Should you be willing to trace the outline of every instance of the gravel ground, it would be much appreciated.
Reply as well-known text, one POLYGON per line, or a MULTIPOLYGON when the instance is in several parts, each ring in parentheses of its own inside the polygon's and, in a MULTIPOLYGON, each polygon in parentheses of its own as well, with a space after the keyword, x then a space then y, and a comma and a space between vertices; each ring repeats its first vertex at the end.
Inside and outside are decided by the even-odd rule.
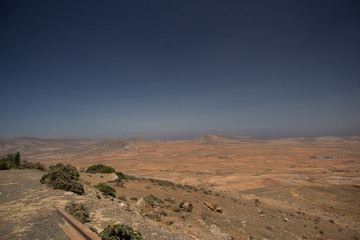
POLYGON ((63 221, 56 211, 56 206, 61 205, 61 201, 53 205, 52 202, 47 203, 44 199, 51 199, 53 200, 65 194, 59 191, 54 191, 44 185, 40 184, 39 180, 44 173, 37 170, 9 170, 0 172, 0 239, 68 239, 58 225, 58 223, 63 223, 63 221))
POLYGON ((162 228, 162 226, 133 212, 129 212, 125 210, 121 210, 117 202, 104 199, 97 199, 98 190, 87 184, 84 185, 86 195, 77 195, 73 193, 59 190, 53 190, 45 185, 40 184, 39 180, 44 173, 37 170, 13 170, 0 171, 0 239, 27 239, 36 240, 52 239, 61 240, 68 239, 57 223, 64 223, 64 221, 56 211, 59 208, 63 209, 66 204, 71 201, 76 202, 81 202, 89 207, 92 220, 90 223, 86 223, 86 226, 98 226, 99 232, 108 225, 119 221, 129 225, 140 231, 147 240, 166 240, 170 239, 177 240, 189 240, 193 238, 180 233, 174 233, 162 228))

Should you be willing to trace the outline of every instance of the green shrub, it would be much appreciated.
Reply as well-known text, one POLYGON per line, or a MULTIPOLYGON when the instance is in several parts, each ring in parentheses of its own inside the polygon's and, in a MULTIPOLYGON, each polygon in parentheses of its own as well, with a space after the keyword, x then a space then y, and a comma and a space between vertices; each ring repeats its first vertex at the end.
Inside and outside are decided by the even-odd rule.
POLYGON ((84 204, 80 203, 81 204, 71 202, 69 203, 67 203, 65 207, 65 211, 67 212, 83 223, 91 221, 90 220, 90 216, 89 212, 87 208, 84 204))
POLYGON ((163 206, 164 204, 164 202, 160 199, 152 195, 150 195, 146 197, 145 196, 144 201, 147 203, 152 207, 155 208, 153 207, 159 206, 163 206))
POLYGON ((13 157, 13 161, 15 166, 18 167, 20 164, 20 153, 18 152, 16 152, 13 157))
POLYGON ((134 231, 131 227, 121 224, 114 224, 106 227, 99 235, 102 240, 141 240, 143 239, 140 232, 138 232, 134 231))
POLYGON ((106 166, 104 167, 103 167, 100 173, 115 173, 116 172, 115 169, 110 166, 106 166))
POLYGON ((40 180, 41 183, 45 184, 45 183, 54 188, 52 189, 57 189, 74 192, 75 193, 80 195, 84 193, 83 185, 82 184, 79 180, 79 174, 76 168, 68 164, 66 165, 62 164, 58 164, 54 166, 49 166, 50 172, 44 174, 40 180))
POLYGON ((6 170, 12 168, 18 168, 20 163, 20 154, 18 151, 15 155, 13 154, 8 154, 7 156, 3 156, 0 161, 0 169, 2 170, 6 170))
POLYGON ((114 173, 116 172, 115 169, 110 166, 106 166, 102 164, 96 164, 98 165, 93 165, 88 168, 87 167, 86 173, 114 173))
POLYGON ((98 234, 98 233, 97 229, 91 226, 88 228, 93 232, 97 234, 98 234))
POLYGON ((122 179, 127 180, 135 180, 136 178, 136 177, 124 174, 125 173, 120 172, 116 172, 114 173, 118 176, 118 180, 120 180, 121 182, 122 179))
POLYGON ((29 169, 37 169, 43 171, 47 170, 46 169, 44 165, 38 162, 36 163, 29 162, 25 160, 21 161, 20 154, 21 153, 17 152, 14 154, 8 154, 8 155, 1 158, 0 163, 0 170, 4 170, 12 168, 29 169))
POLYGON ((10 167, 10 165, 5 157, 3 157, 0 161, 0 170, 8 170, 10 167))
POLYGON ((95 186, 95 187, 100 190, 100 191, 104 193, 102 194, 108 195, 114 197, 116 192, 114 188, 104 183, 100 183, 95 186))

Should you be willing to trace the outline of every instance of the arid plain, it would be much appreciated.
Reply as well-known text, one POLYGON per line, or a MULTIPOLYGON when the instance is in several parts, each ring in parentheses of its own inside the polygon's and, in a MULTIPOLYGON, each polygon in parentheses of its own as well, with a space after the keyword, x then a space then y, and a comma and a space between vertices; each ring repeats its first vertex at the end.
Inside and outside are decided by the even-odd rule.
POLYGON ((260 188, 279 186, 320 186, 329 184, 340 185, 351 185, 360 183, 360 137, 334 137, 271 139, 264 140, 247 137, 236 137, 218 136, 208 134, 196 139, 179 141, 149 141, 139 138, 125 140, 109 139, 97 142, 87 139, 74 139, 50 140, 27 138, 19 138, 9 141, 3 140, 1 147, 1 153, 6 154, 13 151, 20 151, 25 159, 35 162, 39 161, 47 166, 60 162, 65 163, 70 163, 78 168, 86 168, 90 165, 100 163, 112 166, 117 170, 129 174, 167 180, 177 183, 198 186, 206 185, 218 189, 237 191, 260 188))
MULTIPOLYGON (((249 137, 231 137, 208 134, 196 139, 176 141, 149 141, 139 138, 125 140, 111 139, 96 141, 88 139, 73 139, 51 140, 28 138, 18 138, 10 140, 1 140, 0 145, 1 155, 20 150, 23 159, 35 162, 39 161, 47 166, 59 163, 69 163, 80 169, 99 163, 109 165, 126 174, 147 178, 166 180, 178 184, 195 186, 200 189, 210 190, 217 194, 211 198, 225 209, 221 217, 225 222, 218 220, 217 225, 236 239, 249 239, 249 232, 257 239, 268 238, 287 239, 359 239, 360 221, 360 140, 360 136, 344 137, 296 138, 280 139, 257 139, 249 137), (249 202, 255 202, 256 206, 244 207, 249 202), (239 212, 232 217, 231 209, 239 212), (264 235, 258 228, 268 232, 264 235), (262 203, 259 208, 256 198, 262 203), (233 223, 227 225, 226 218, 233 223), (277 226, 271 218, 277 219, 277 226), (298 224, 288 224, 297 220, 298 224), (221 200, 219 196, 228 196, 221 200), (257 214, 252 213, 252 207, 257 214), (239 218, 246 219, 241 222, 239 218)), ((130 190, 138 187, 142 191, 162 197, 168 197, 170 190, 164 191, 147 183, 142 184, 129 182, 127 188, 122 190, 127 196, 138 194, 130 190)), ((193 214, 201 207, 202 199, 209 196, 194 192, 186 197, 192 196, 192 201, 200 204, 193 214)), ((171 195, 175 198, 181 198, 185 193, 178 191, 171 195)), ((81 175, 84 180, 93 183, 96 179, 81 175)))

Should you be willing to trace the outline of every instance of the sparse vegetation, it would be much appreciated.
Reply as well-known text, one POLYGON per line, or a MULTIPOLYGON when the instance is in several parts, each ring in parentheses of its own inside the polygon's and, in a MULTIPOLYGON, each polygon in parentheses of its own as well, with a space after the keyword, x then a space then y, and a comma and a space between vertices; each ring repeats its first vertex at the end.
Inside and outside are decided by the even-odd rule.
POLYGON ((118 177, 118 179, 119 181, 124 180, 133 180, 137 179, 133 176, 127 175, 121 172, 115 172, 115 173, 118 177))
POLYGON ((93 232, 97 234, 98 234, 98 233, 97 229, 91 226, 88 228, 93 232))
POLYGON ((8 154, 7 156, 3 156, 0 160, 0 170, 7 170, 11 168, 30 169, 37 169, 43 171, 47 170, 46 169, 44 165, 38 162, 36 163, 29 162, 25 160, 21 160, 19 151, 14 154, 8 154))
POLYGON ((49 166, 50 172, 44 174, 40 180, 41 184, 46 184, 50 186, 54 189, 58 189, 68 191, 70 191, 80 195, 84 193, 83 185, 79 180, 79 174, 76 168, 68 164, 66 165, 60 163, 54 166, 49 166))
POLYGON ((145 196, 144 201, 147 203, 152 207, 155 208, 153 207, 159 206, 163 206, 164 202, 160 199, 152 195, 150 195, 146 197, 145 196))
POLYGON ((0 170, 7 170, 11 168, 19 168, 20 162, 20 154, 21 153, 17 152, 14 154, 8 154, 7 156, 3 156, 0 161, 0 170))
POLYGON ((67 212, 83 223, 91 221, 90 220, 90 216, 89 212, 87 208, 84 204, 80 203, 75 203, 71 202, 67 204, 66 203, 65 210, 67 212))
POLYGON ((88 168, 87 167, 86 173, 114 173, 116 172, 115 169, 110 166, 106 166, 102 164, 96 164, 98 165, 93 165, 88 168))
POLYGON ((102 240, 141 240, 143 239, 140 232, 134 231, 131 227, 121 224, 114 224, 106 227, 99 235, 102 240))
POLYGON ((13 160, 14 166, 19 167, 20 163, 20 153, 18 152, 16 152, 13 157, 13 160))
POLYGON ((119 198, 118 199, 125 202, 127 201, 127 199, 125 195, 121 195, 117 197, 119 198))
POLYGON ((24 169, 37 169, 42 171, 46 171, 46 167, 42 164, 40 162, 34 163, 24 160, 25 161, 21 161, 20 164, 19 168, 24 169))
POLYGON ((100 183, 95 186, 95 187, 100 190, 103 194, 108 195, 114 197, 115 197, 116 192, 114 188, 104 183, 100 183))
POLYGON ((180 208, 176 206, 176 207, 173 208, 173 211, 176 212, 180 212, 182 210, 180 208))
POLYGON ((6 157, 2 157, 4 158, 1 158, 0 163, 0 170, 8 170, 10 168, 10 164, 8 162, 6 157))

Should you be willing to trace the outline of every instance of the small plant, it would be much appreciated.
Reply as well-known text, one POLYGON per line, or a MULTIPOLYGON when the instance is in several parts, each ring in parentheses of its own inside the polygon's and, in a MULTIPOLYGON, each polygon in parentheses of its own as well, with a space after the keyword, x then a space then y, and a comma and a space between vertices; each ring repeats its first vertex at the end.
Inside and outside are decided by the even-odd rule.
POLYGON ((20 163, 20 153, 18 152, 15 154, 8 154, 7 156, 3 156, 0 161, 0 170, 7 170, 11 168, 18 168, 20 163))
POLYGON ((20 164, 20 153, 18 152, 16 152, 13 157, 13 161, 15 166, 18 167, 20 164))
POLYGON ((2 157, 4 158, 1 158, 0 163, 0 170, 8 170, 10 167, 10 165, 7 160, 6 157, 2 157))
POLYGON ((43 171, 47 170, 46 169, 46 167, 42 164, 39 162, 35 163, 29 162, 25 160, 23 161, 21 161, 20 164, 19 168, 22 169, 37 169, 43 171))
POLYGON ((182 210, 180 208, 176 206, 176 207, 173 208, 173 211, 176 212, 180 212, 182 210))
POLYGON ((71 202, 67 204, 66 203, 65 210, 67 212, 83 223, 91 221, 90 220, 90 215, 88 210, 84 204, 80 203, 81 204, 71 202))
POLYGON ((100 183, 95 186, 95 187, 100 190, 103 194, 108 195, 114 197, 116 192, 114 188, 104 183, 100 183))
POLYGON ((99 235, 102 240, 142 240, 143 238, 140 232, 134 231, 131 227, 121 224, 114 224, 106 227, 99 235))
POLYGON ((155 208, 153 207, 160 206, 161 206, 165 203, 162 200, 152 195, 150 195, 146 197, 145 196, 144 201, 147 203, 152 207, 155 208))
POLYGON ((127 199, 125 195, 121 195, 117 197, 119 198, 118 199, 125 202, 127 201, 127 199))
POLYGON ((136 178, 137 177, 127 175, 121 172, 115 172, 115 173, 118 177, 118 179, 119 181, 124 180, 135 180, 136 178))
POLYGON ((44 174, 40 180, 41 184, 46 184, 50 186, 54 189, 58 189, 68 191, 70 191, 80 195, 84 193, 83 185, 82 184, 79 180, 79 174, 76 168, 68 164, 66 165, 60 163, 54 166, 49 166, 50 172, 44 174))
POLYGON ((115 169, 110 166, 106 166, 102 164, 96 164, 98 165, 93 165, 88 168, 87 167, 86 173, 114 173, 116 172, 115 169))
POLYGON ((97 234, 98 234, 98 233, 97 229, 91 226, 88 228, 93 232, 97 234))

